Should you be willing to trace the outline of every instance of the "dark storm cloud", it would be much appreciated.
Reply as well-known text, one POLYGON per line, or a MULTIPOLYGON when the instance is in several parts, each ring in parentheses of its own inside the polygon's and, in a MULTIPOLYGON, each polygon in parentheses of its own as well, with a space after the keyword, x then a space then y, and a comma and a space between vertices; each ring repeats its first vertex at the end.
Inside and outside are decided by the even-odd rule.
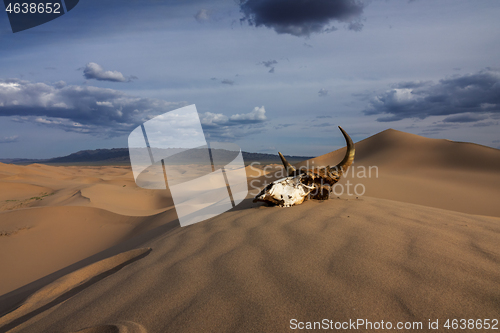
POLYGON ((270 68, 268 72, 270 73, 274 73, 275 71, 275 65, 278 64, 278 61, 274 60, 270 60, 266 61, 262 61, 259 65, 263 65, 267 68, 270 68))
POLYGON ((458 114, 456 115, 450 116, 444 119, 443 118, 443 122, 452 123, 462 123, 475 122, 489 118, 485 115, 479 114, 458 114))
POLYGON ((500 122, 499 121, 495 121, 491 120, 490 121, 480 122, 475 123, 471 126, 474 127, 484 127, 495 126, 499 126, 500 122))
POLYGON ((115 71, 105 71, 101 66, 93 62, 89 62, 86 66, 82 68, 85 79, 95 79, 100 81, 121 82, 129 82, 133 80, 138 78, 134 76, 125 77, 121 72, 115 71))
POLYGON ((274 67, 272 66, 278 63, 276 60, 270 60, 268 61, 263 61, 262 63, 264 66, 269 68, 270 67, 274 67))
POLYGON ((37 83, 16 79, 0 79, 0 116, 7 116, 14 117, 13 120, 34 122, 43 125, 57 127, 70 131, 109 136, 121 135, 128 132, 140 124, 156 115, 164 113, 184 105, 186 103, 172 103, 155 99, 135 97, 116 90, 87 86, 81 86, 65 85, 60 82, 56 84, 37 83))
POLYGON ((416 118, 423 119, 430 116, 467 114, 469 117, 455 118, 448 118, 448 122, 462 122, 473 119, 469 116, 473 113, 478 120, 487 119, 486 115, 500 114, 500 70, 492 68, 488 68, 473 74, 457 75, 441 80, 437 83, 429 82, 405 82, 395 85, 394 88, 372 99, 368 108, 363 112, 367 115, 386 114, 377 120, 383 122, 395 121, 408 118, 416 118))
MULTIPOLYGON (((87 86, 73 86, 60 83, 55 84, 37 83, 15 79, 0 79, 0 117, 7 116, 13 121, 22 122, 29 122, 65 130, 93 135, 110 137, 124 135, 130 133, 134 128, 157 115, 173 110, 186 105, 186 103, 173 103, 155 99, 135 97, 116 90, 87 86)), ((251 133, 259 133, 267 119, 265 107, 255 107, 251 112, 229 115, 208 112, 199 115, 203 126, 212 138, 226 139, 242 137, 251 133)), ((18 137, 0 138, 4 143, 13 142, 18 137)))
POLYGON ((394 84, 391 87, 393 88, 406 89, 411 89, 423 87, 428 86, 430 86, 434 83, 431 81, 423 81, 417 80, 415 81, 406 81, 394 84))
POLYGON ((359 21, 363 12, 364 4, 358 1, 352 0, 246 0, 240 1, 240 9, 244 16, 241 21, 247 21, 250 25, 259 26, 265 26, 273 29, 278 33, 284 33, 299 36, 308 36, 313 33, 329 32, 337 29, 329 26, 333 20, 337 21, 349 23, 349 29, 358 31, 363 27, 359 21))
POLYGON ((358 32, 362 30, 364 26, 360 21, 353 21, 348 24, 348 29, 354 31, 358 32))

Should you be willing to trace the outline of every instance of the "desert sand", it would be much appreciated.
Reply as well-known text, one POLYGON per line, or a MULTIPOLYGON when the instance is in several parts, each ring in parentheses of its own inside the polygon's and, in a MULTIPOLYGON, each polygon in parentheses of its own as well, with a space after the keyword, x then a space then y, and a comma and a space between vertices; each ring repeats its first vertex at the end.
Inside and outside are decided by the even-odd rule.
MULTIPOLYGON (((400 322, 422 323, 422 331, 428 331, 428 322, 439 320, 439 332, 449 331, 443 327, 446 319, 500 319, 500 151, 479 145, 431 139, 393 130, 388 130, 356 143, 355 173, 347 174, 340 184, 363 184, 366 193, 360 195, 344 193, 327 201, 311 201, 289 208, 270 207, 247 200, 230 211, 204 222, 180 228, 169 191, 145 190, 135 186, 130 168, 109 166, 97 167, 60 167, 40 165, 19 166, 0 164, 0 316, 0 332, 277 332, 292 331, 290 321, 313 322, 328 319, 334 323, 364 320, 396 324, 400 322), (378 168, 377 178, 373 170, 370 178, 357 172, 370 166, 378 168)), ((254 185, 272 180, 279 166, 272 166, 266 178, 258 167, 247 167, 247 175, 254 185)), ((346 149, 340 149, 303 164, 334 165, 340 161, 346 149)), ((363 326, 358 331, 372 331, 363 326)))

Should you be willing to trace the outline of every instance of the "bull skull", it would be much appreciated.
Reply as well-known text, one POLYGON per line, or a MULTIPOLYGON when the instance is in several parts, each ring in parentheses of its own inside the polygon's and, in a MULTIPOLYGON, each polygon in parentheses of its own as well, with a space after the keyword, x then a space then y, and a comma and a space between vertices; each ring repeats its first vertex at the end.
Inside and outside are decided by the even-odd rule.
POLYGON ((300 204, 308 198, 320 200, 328 200, 334 184, 338 182, 343 174, 353 162, 355 153, 354 145, 348 134, 339 126, 347 144, 347 148, 346 153, 342 161, 334 167, 327 166, 322 168, 302 170, 303 169, 296 170, 284 157, 279 151, 278 153, 289 176, 275 181, 266 186, 254 199, 254 202, 261 201, 282 207, 288 207, 300 204))

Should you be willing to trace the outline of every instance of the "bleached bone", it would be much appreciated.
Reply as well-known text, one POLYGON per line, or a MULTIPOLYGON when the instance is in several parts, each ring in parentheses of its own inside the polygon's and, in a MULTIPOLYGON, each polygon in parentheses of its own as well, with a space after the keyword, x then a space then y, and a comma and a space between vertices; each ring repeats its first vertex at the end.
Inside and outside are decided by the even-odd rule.
POLYGON ((254 198, 254 202, 261 201, 282 207, 288 207, 300 204, 309 198, 320 200, 328 200, 334 184, 338 182, 343 174, 353 162, 355 153, 354 145, 348 134, 339 126, 339 128, 343 134, 347 144, 347 148, 346 153, 342 161, 334 167, 327 166, 322 168, 302 170, 296 170, 284 157, 279 151, 278 153, 288 174, 288 177, 277 180, 268 185, 254 198))

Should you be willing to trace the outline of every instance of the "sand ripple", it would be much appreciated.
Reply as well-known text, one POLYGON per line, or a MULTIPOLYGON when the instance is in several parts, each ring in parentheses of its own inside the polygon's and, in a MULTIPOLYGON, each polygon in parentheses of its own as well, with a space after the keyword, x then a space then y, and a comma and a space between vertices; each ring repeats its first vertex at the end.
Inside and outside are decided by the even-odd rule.
POLYGON ((137 323, 128 321, 126 321, 116 324, 106 325, 102 325, 86 328, 73 333, 147 333, 147 331, 144 327, 137 323))
POLYGON ((33 294, 27 299, 16 309, 0 318, 0 331, 5 331, 16 326, 72 297, 91 285, 116 272, 125 266, 147 255, 151 252, 151 248, 140 248, 122 253, 87 266, 65 276, 44 287, 33 294))

